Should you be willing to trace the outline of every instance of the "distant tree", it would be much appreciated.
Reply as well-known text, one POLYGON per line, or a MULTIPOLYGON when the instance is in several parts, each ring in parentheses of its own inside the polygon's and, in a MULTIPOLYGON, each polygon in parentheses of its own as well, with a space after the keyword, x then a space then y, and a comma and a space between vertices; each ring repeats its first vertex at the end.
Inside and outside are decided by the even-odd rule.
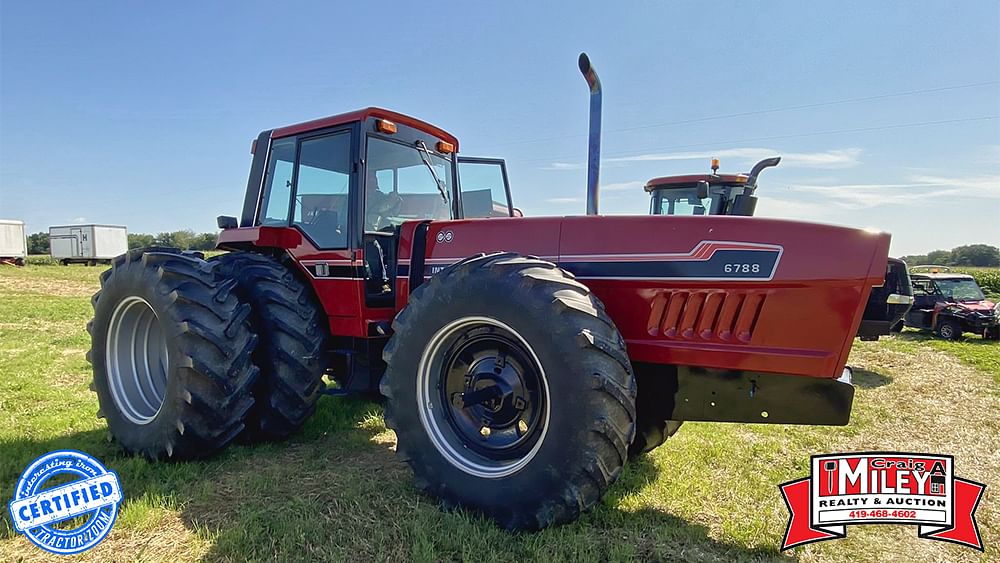
POLYGON ((196 235, 191 229, 176 231, 173 234, 175 246, 185 250, 190 249, 196 235))
POLYGON ((917 265, 928 264, 929 262, 926 255, 907 255, 899 258, 902 260, 909 266, 913 266, 917 265))
POLYGON ((31 234, 27 237, 28 254, 49 254, 50 250, 48 233, 42 232, 31 234))
POLYGON ((128 233, 128 247, 131 249, 154 246, 155 242, 153 235, 146 234, 128 233))
POLYGON ((994 246, 983 244, 975 244, 956 247, 950 253, 950 264, 961 266, 974 266, 985 267, 1000 266, 1000 249, 994 246))
POLYGON ((162 246, 171 247, 175 246, 174 241, 174 237, 172 232, 162 232, 155 235, 153 244, 156 246, 162 246))
POLYGON ((189 230, 183 230, 171 232, 162 232, 157 234, 154 241, 156 246, 174 247, 184 249, 189 248, 195 236, 194 231, 189 230))
POLYGON ((928 253, 926 257, 927 263, 928 264, 949 265, 951 261, 951 255, 950 251, 942 250, 935 250, 928 253))
POLYGON ((195 250, 211 250, 215 249, 217 237, 214 233, 202 233, 195 236, 191 243, 190 249, 195 250))

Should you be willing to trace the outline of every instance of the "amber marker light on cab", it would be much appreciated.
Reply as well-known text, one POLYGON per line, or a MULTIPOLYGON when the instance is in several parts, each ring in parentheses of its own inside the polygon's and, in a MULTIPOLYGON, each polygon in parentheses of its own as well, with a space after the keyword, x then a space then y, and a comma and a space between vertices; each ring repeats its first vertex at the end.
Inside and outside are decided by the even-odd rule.
POLYGON ((383 119, 378 119, 376 122, 376 130, 383 133, 390 134, 394 134, 397 132, 397 128, 396 124, 390 121, 383 119))

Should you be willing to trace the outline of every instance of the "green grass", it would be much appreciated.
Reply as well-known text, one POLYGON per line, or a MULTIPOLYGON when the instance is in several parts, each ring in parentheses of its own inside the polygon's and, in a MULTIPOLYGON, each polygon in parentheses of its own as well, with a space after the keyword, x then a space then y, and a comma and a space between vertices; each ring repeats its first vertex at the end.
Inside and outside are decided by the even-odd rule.
MULTIPOLYGON (((851 527, 847 539, 778 552, 788 516, 776 485, 806 475, 811 453, 898 448, 956 454, 957 475, 993 484, 1000 478, 994 451, 1000 431, 1000 404, 996 391, 1000 346, 990 343, 934 341, 909 333, 877 343, 856 343, 852 358, 858 387, 851 425, 838 428, 688 423, 666 445, 626 466, 623 476, 599 505, 572 524, 532 534, 510 534, 472 513, 445 510, 413 489, 409 469, 394 458, 394 435, 384 427, 380 405, 353 399, 324 397, 303 432, 282 444, 236 445, 205 462, 155 463, 123 454, 108 438, 104 421, 96 418, 96 397, 88 389, 90 370, 84 356, 90 342, 84 327, 91 314, 89 299, 102 268, 33 266, 0 269, 0 502, 6 505, 18 475, 32 459, 52 449, 75 448, 96 456, 121 475, 126 500, 111 536, 82 558, 99 561, 393 560, 552 561, 664 560, 680 561, 849 560, 882 561, 893 559, 976 560, 980 553, 949 544, 916 539, 916 529, 891 526, 851 527)), ((42 552, 13 532, 6 512, 0 522, 0 561, 34 561, 42 552)), ((978 514, 990 557, 998 557, 996 538, 1000 532, 995 495, 990 488, 978 514)))
POLYGON ((898 350, 915 351, 922 347, 927 347, 945 352, 961 361, 986 373, 992 375, 994 381, 1000 386, 1000 342, 987 340, 979 336, 966 334, 959 340, 955 341, 945 340, 937 337, 928 331, 920 331, 912 329, 905 329, 900 334, 885 339, 886 345, 898 350))

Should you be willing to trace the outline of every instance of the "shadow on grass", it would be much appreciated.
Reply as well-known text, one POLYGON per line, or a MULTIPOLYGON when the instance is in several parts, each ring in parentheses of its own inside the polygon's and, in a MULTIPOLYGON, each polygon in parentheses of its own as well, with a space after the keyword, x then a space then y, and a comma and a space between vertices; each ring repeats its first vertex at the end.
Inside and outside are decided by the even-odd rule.
MULTIPOLYGON (((661 510, 646 507, 632 511, 621 508, 624 501, 661 477, 657 465, 645 456, 630 463, 602 503, 574 523, 532 534, 510 534, 479 516, 461 510, 443 511, 435 500, 415 492, 409 467, 394 458, 392 434, 383 429, 378 405, 355 400, 326 398, 301 434, 283 444, 235 445, 209 460, 177 463, 155 463, 125 454, 100 431, 79 432, 51 440, 20 440, 0 443, 0 486, 11 491, 21 470, 37 456, 56 449, 71 448, 92 453, 120 475, 126 498, 122 511, 163 508, 179 512, 185 527, 211 540, 207 561, 275 560, 531 560, 544 558, 562 560, 707 560, 750 561, 786 559, 774 551, 754 551, 710 538, 707 529, 661 510)), ((0 538, 13 535, 7 516, 0 527, 0 538)), ((510 491, 506 494, 531 494, 527 491, 510 491)))
POLYGON ((892 383, 892 377, 880 373, 858 368, 853 368, 853 384, 858 387, 866 389, 873 389, 892 383))

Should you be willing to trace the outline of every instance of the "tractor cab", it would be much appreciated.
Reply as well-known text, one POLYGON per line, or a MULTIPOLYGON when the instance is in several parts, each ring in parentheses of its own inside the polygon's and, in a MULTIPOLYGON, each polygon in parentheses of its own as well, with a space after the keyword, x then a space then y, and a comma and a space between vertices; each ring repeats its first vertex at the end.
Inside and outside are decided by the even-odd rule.
POLYGON ((650 213, 654 215, 732 215, 753 216, 757 200, 755 195, 757 175, 765 168, 777 165, 781 157, 775 157, 758 162, 749 174, 718 174, 719 159, 711 159, 712 173, 706 174, 671 176, 655 178, 647 182, 644 189, 651 197, 650 213))
MULTIPOLYGON (((504 160, 457 157, 459 141, 447 131, 411 117, 379 108, 366 109, 262 132, 252 145, 253 160, 241 217, 219 217, 220 248, 236 249, 261 244, 260 238, 275 236, 297 238, 291 252, 313 277, 321 279, 363 281, 361 300, 369 308, 393 307, 399 227, 404 222, 513 216, 504 160)), ((356 308, 342 312, 357 320, 363 317, 356 308)))
POLYGON ((730 215, 734 207, 736 196, 743 192, 748 177, 740 174, 732 175, 701 174, 697 175, 675 176, 656 178, 646 183, 645 189, 651 196, 651 215, 730 215))

